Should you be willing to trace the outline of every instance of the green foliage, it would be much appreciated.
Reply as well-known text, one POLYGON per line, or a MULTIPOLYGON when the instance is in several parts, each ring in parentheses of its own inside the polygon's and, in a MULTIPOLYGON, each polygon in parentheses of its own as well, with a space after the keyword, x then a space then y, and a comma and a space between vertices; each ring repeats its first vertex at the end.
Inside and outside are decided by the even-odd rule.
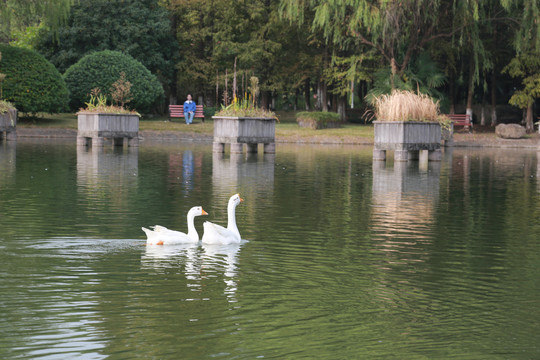
POLYGON ((50 113, 59 112, 66 110, 69 98, 67 87, 62 77, 55 67, 41 55, 34 51, 0 44, 0 51, 2 54, 2 60, 0 63, 0 72, 5 73, 6 77, 3 83, 3 98, 13 103, 19 111, 29 113, 46 112, 50 113))
MULTIPOLYGON (((79 109, 84 103, 89 101, 92 89, 98 88, 102 91, 106 91, 112 88, 114 83, 121 77, 121 73, 125 72, 125 80, 131 82, 130 95, 132 99, 129 104, 129 107, 144 113, 148 113, 159 103, 163 100, 164 93, 161 85, 155 76, 139 62, 128 55, 115 51, 106 50, 89 54, 68 69, 64 75, 69 90, 71 94, 71 102, 70 104, 73 109, 79 109)), ((112 103, 112 98, 111 94, 107 94, 107 100, 112 103)))
POLYGON ((339 115, 339 114, 332 112, 299 112, 295 115, 297 119, 312 119, 316 121, 328 121, 339 122, 341 121, 339 115))
POLYGON ((444 96, 438 89, 447 81, 445 76, 428 54, 422 54, 410 64, 407 70, 401 76, 398 74, 392 74, 391 68, 382 68, 373 75, 373 86, 368 95, 369 101, 384 94, 390 94, 395 89, 422 93, 438 99, 442 101, 444 96))
POLYGON ((15 109, 15 107, 9 102, 4 100, 0 100, 0 114, 3 114, 10 110, 15 109))
POLYGON ((511 77, 521 79, 522 88, 513 94, 509 101, 510 104, 518 107, 524 109, 531 105, 535 99, 540 98, 540 53, 522 53, 511 60, 509 64, 503 70, 503 72, 507 72, 511 77))
POLYGON ((341 122, 340 117, 338 113, 330 112, 298 112, 296 115, 297 120, 300 119, 308 120, 309 119, 317 121, 322 121, 327 122, 325 121, 334 122, 341 122))
POLYGON ((158 77, 161 83, 165 85, 170 84, 173 80, 174 60, 178 47, 177 43, 173 36, 169 15, 165 9, 159 6, 157 0, 84 0, 73 6, 67 23, 58 29, 57 39, 53 33, 45 32, 41 34, 37 48, 47 58, 63 73, 72 65, 91 52, 107 50, 116 50, 130 55, 137 60, 158 77))
POLYGON ((308 127, 313 129, 317 129, 332 128, 340 127, 341 123, 340 115, 338 113, 330 112, 298 112, 296 115, 296 119, 297 123, 304 127, 308 127))
POLYGON ((54 31, 64 22, 68 15, 74 0, 49 0, 45 1, 27 0, 3 0, 0 9, 0 43, 3 39, 6 43, 11 39, 11 35, 16 32, 24 31, 29 26, 38 26, 41 22, 54 31))
POLYGON ((43 22, 38 25, 28 26, 22 30, 12 30, 12 36, 13 40, 10 41, 10 45, 30 49, 34 49, 37 43, 38 39, 38 34, 46 28, 43 22))
POLYGON ((238 98, 234 98, 231 104, 227 106, 222 106, 222 109, 216 113, 216 116, 239 117, 246 117, 269 118, 275 118, 277 121, 277 117, 274 112, 265 110, 256 106, 254 102, 251 97, 239 100, 238 98))

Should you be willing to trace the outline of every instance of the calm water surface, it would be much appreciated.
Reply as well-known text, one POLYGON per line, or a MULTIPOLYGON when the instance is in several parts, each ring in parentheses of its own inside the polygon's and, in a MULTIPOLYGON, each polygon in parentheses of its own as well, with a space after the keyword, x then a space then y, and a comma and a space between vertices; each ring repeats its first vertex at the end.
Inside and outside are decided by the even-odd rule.
POLYGON ((211 144, 142 143, 140 149, 87 150, 66 142, 24 140, 0 145, 0 359, 518 359, 540 359, 540 165, 536 152, 508 150, 447 150, 441 163, 372 164, 370 147, 277 145, 277 155, 221 156, 211 153, 211 144), (201 204, 210 215, 195 220, 201 235, 204 219, 225 224, 227 198, 238 191, 246 201, 237 208, 237 220, 244 242, 239 245, 146 247, 141 226, 162 225, 185 232, 185 215, 190 207, 201 204))

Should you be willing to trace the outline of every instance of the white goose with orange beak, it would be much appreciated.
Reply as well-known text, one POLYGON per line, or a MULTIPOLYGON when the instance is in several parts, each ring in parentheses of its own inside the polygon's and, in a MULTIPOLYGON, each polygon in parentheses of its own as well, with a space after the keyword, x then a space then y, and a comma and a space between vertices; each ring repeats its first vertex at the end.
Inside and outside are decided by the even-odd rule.
POLYGON ((239 194, 235 194, 229 199, 227 208, 228 218, 228 223, 227 228, 207 221, 203 223, 204 230, 202 242, 206 244, 220 244, 224 245, 241 242, 241 237, 236 224, 235 211, 237 205, 244 201, 239 194))
POLYGON ((191 243, 197 243, 199 240, 199 236, 195 227, 194 222, 194 217, 209 214, 200 206, 192 207, 188 212, 187 217, 188 233, 186 234, 182 232, 168 229, 168 228, 158 225, 153 226, 152 230, 142 227, 142 230, 146 233, 147 237, 146 245, 169 245, 191 243))

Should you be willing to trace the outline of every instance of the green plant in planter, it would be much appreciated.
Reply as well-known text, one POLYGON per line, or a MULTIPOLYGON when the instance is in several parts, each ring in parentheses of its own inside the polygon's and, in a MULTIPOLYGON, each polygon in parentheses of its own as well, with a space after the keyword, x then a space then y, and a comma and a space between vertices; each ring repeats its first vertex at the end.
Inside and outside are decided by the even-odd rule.
POLYGON ((141 116, 136 111, 125 108, 125 106, 131 99, 130 91, 131 87, 131 83, 125 79, 125 72, 120 72, 120 78, 115 82, 114 82, 110 90, 110 94, 113 104, 107 105, 107 96, 101 92, 101 88, 95 88, 90 91, 90 100, 85 103, 86 108, 82 108, 78 111, 85 112, 118 114, 131 114, 141 116))
POLYGON ((14 110, 15 108, 12 103, 9 102, 4 100, 0 100, 0 114, 2 114, 6 113, 10 110, 14 110))
POLYGON ((245 94, 243 99, 239 99, 235 97, 230 105, 222 107, 214 116, 237 117, 245 117, 268 118, 273 118, 279 121, 277 115, 273 112, 260 108, 256 105, 258 100, 259 88, 258 78, 253 76, 250 79, 251 86, 249 87, 250 93, 249 95, 245 94))
POLYGON ((303 127, 308 127, 313 129, 332 128, 336 128, 341 126, 341 120, 339 114, 331 112, 300 112, 296 114, 296 120, 299 125, 303 127))

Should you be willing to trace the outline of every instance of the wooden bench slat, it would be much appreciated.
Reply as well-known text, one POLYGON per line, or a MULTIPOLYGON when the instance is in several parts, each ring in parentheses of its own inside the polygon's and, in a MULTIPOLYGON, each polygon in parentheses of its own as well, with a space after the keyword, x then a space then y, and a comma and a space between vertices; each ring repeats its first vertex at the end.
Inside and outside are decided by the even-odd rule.
POLYGON ((473 125, 469 115, 467 114, 445 114, 449 119, 453 121, 454 127, 457 126, 464 126, 465 128, 469 128, 471 131, 473 125))

